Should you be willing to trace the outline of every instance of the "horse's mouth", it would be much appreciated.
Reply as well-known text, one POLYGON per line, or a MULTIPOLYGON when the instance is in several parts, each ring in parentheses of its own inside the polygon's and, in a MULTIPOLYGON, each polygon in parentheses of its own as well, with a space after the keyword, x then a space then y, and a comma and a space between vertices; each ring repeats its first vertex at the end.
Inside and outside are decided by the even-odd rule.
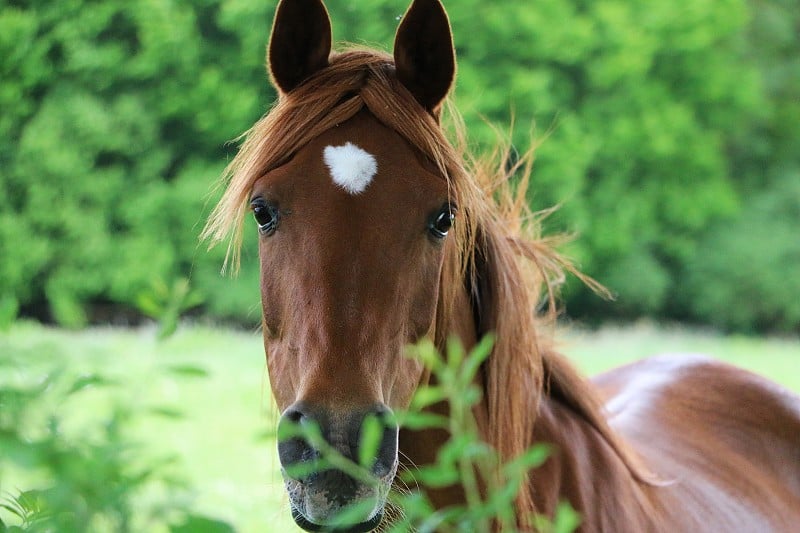
POLYGON ((306 531, 313 532, 321 531, 340 533, 358 533, 371 531, 377 528, 383 519, 384 511, 394 472, 374 485, 361 484, 343 473, 336 471, 327 471, 319 475, 315 475, 306 483, 291 479, 285 479, 292 516, 297 525, 306 531))
POLYGON ((342 526, 332 527, 314 523, 307 518, 292 504, 291 506, 292 516, 298 526, 306 531, 313 532, 323 531, 333 533, 363 533, 371 531, 377 528, 381 523, 383 516, 383 511, 379 510, 372 518, 364 522, 350 526, 342 526))

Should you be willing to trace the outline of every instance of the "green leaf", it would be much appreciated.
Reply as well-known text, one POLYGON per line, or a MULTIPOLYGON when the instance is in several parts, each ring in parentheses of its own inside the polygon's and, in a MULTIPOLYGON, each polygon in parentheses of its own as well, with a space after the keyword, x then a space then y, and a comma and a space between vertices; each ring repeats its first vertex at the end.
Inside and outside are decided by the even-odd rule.
POLYGON ((454 465, 448 465, 436 464, 432 466, 422 467, 414 472, 414 478, 424 486, 431 488, 442 488, 457 484, 460 479, 459 473, 457 469, 454 465))
POLYGON ((461 405, 470 407, 475 405, 479 403, 483 395, 482 390, 476 385, 470 384, 465 387, 463 392, 459 401, 461 405))
POLYGON ((492 352, 494 344, 494 336, 490 333, 485 335, 476 346, 472 349, 462 370, 461 374, 463 382, 472 382, 480 367, 488 358, 492 352))
POLYGON ((352 527, 353 524, 359 524, 364 522, 370 518, 370 513, 374 510, 375 502, 371 499, 359 502, 347 506, 333 517, 329 525, 335 528, 340 528, 340 530, 345 530, 352 527))
POLYGON ((149 412, 155 415, 166 418, 176 420, 185 418, 185 414, 181 411, 177 409, 168 407, 159 406, 149 408, 149 412))
POLYGON ((85 327, 89 321, 81 302, 75 297, 65 291, 57 290, 49 294, 51 311, 58 324, 64 327, 72 329, 79 329, 85 327))
POLYGON ((323 458, 309 461, 295 463, 288 465, 284 465, 283 469, 288 476, 295 479, 300 479, 316 473, 319 473, 332 468, 332 466, 330 462, 323 458))
POLYGON ((228 523, 215 519, 199 515, 189 514, 180 524, 168 526, 170 533, 235 533, 235 529, 228 523))
POLYGON ((452 369, 456 369, 460 368, 465 356, 465 351, 462 343, 459 337, 453 336, 447 339, 447 366, 452 369))
POLYGON ((420 410, 431 405, 441 402, 447 399, 447 394, 443 387, 437 386, 422 386, 416 390, 411 402, 409 410, 420 410))
MULTIPOLYGON (((0 503, 0 508, 4 509, 8 511, 14 515, 20 518, 24 518, 24 512, 20 509, 13 505, 6 503, 0 503)), ((0 525, 2 525, 2 522, 0 522, 0 525)))
POLYGON ((520 456, 507 463, 504 467, 505 471, 509 475, 516 471, 526 472, 532 468, 536 468, 542 465, 550 455, 552 451, 552 447, 546 444, 541 443, 535 445, 527 450, 520 456))
POLYGON ((366 416, 362 424, 359 439, 358 457, 359 465, 366 468, 371 468, 376 458, 383 436, 385 427, 383 421, 375 415, 371 414, 366 416))
POLYGON ((135 301, 136 307, 144 314, 152 318, 157 319, 161 316, 164 310, 164 305, 155 298, 151 292, 143 292, 136 296, 135 301))
POLYGON ((444 367, 444 363, 434 344, 428 339, 424 339, 417 344, 409 347, 407 351, 409 356, 420 361, 428 368, 438 375, 444 367))
POLYGON ((105 386, 118 384, 118 382, 97 374, 90 374, 82 376, 75 380, 67 392, 67 394, 73 394, 80 391, 97 386, 105 386))
POLYGON ((454 464, 465 458, 470 459, 489 457, 493 456, 493 449, 487 444, 479 439, 477 435, 470 433, 462 433, 451 436, 449 441, 438 450, 437 461, 447 464, 454 464))
POLYGON ((158 340, 162 341, 170 337, 177 331, 179 320, 179 313, 170 310, 162 315, 159 320, 159 326, 157 334, 158 340))
POLYGON ((576 511, 572 507, 568 502, 564 501, 559 503, 553 521, 553 533, 571 533, 579 527, 582 521, 581 515, 576 511))
POLYGON ((449 425, 449 419, 444 416, 427 412, 408 412, 398 414, 398 421, 400 426, 406 429, 414 430, 418 430, 436 428, 447 428, 449 425))
POLYGON ((186 364, 187 365, 174 365, 167 367, 167 371, 172 374, 178 375, 184 377, 191 377, 196 378, 207 377, 211 374, 205 369, 198 366, 186 364))
POLYGON ((19 301, 12 295, 7 294, 0 297, 0 331, 6 331, 11 325, 17 317, 19 310, 19 301))

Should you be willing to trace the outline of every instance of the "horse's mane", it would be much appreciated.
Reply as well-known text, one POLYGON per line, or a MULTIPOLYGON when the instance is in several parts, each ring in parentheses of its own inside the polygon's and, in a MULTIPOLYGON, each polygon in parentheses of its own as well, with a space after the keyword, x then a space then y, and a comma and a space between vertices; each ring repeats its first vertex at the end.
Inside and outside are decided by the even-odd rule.
MULTIPOLYGON (((202 234, 213 243, 230 238, 226 266, 238 267, 242 225, 253 185, 263 174, 288 162, 307 142, 366 108, 378 120, 391 128, 432 161, 446 179, 458 207, 458 222, 454 229, 458 254, 446 264, 446 273, 462 283, 450 283, 437 317, 437 344, 443 346, 449 312, 460 286, 469 288, 479 334, 494 332, 495 348, 484 367, 484 393, 488 410, 490 431, 487 439, 505 460, 518 456, 531 444, 539 397, 548 391, 592 426, 614 448, 637 480, 645 477, 634 458, 606 424, 598 396, 561 356, 555 354, 549 339, 540 335, 545 321, 555 318, 555 292, 567 271, 575 274, 597 289, 598 285, 584 276, 554 250, 555 240, 539 235, 539 218, 529 211, 526 193, 533 158, 531 150, 509 165, 509 150, 502 146, 488 157, 472 157, 465 142, 464 129, 456 112, 447 106, 452 122, 452 143, 446 138, 435 116, 425 110, 395 77, 393 59, 388 55, 372 51, 354 50, 331 55, 330 64, 288 94, 281 95, 275 106, 247 132, 241 149, 225 171, 223 185, 227 185, 202 234), (543 302, 547 312, 536 312, 543 302)), ((532 495, 526 483, 517 502, 523 517, 533 509, 532 495)))

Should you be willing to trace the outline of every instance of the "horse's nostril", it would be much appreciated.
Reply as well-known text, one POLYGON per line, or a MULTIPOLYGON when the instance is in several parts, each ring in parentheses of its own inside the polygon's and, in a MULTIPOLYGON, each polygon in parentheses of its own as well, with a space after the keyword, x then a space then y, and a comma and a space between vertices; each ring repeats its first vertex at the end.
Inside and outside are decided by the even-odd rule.
POLYGON ((298 402, 287 409, 281 417, 278 427, 278 454, 286 476, 303 483, 313 482, 318 476, 325 463, 318 447, 328 447, 348 459, 368 469, 376 478, 385 478, 393 474, 396 467, 398 443, 398 427, 393 413, 386 405, 379 404, 369 408, 339 412, 312 407, 304 402, 298 402))
POLYGON ((278 426, 278 454, 285 473, 288 477, 299 481, 304 481, 315 474, 315 466, 320 457, 319 453, 308 440, 309 432, 314 430, 314 424, 318 423, 311 413, 301 405, 294 405, 287 409, 281 417, 278 426))
POLYGON ((300 423, 305 416, 299 407, 291 407, 282 415, 282 421, 287 421, 295 423, 300 423))
POLYGON ((365 413, 359 429, 359 458, 364 465, 370 468, 373 475, 380 478, 385 477, 393 473, 396 465, 398 442, 398 427, 393 413, 390 408, 382 404, 365 413))

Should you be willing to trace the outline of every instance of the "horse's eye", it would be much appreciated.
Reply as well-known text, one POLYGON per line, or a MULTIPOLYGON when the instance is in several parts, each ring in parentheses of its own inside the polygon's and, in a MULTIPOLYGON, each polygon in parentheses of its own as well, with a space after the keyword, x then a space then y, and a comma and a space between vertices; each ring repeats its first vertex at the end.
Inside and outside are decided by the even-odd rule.
POLYGON ((446 204, 433 216, 429 224, 428 229, 432 236, 438 239, 442 239, 446 237, 453 224, 455 216, 455 210, 453 205, 446 204))
POLYGON ((251 207, 258 225, 259 232, 263 235, 268 236, 272 235, 276 231, 280 217, 280 213, 277 207, 273 204, 269 203, 262 198, 257 198, 251 202, 251 207))

